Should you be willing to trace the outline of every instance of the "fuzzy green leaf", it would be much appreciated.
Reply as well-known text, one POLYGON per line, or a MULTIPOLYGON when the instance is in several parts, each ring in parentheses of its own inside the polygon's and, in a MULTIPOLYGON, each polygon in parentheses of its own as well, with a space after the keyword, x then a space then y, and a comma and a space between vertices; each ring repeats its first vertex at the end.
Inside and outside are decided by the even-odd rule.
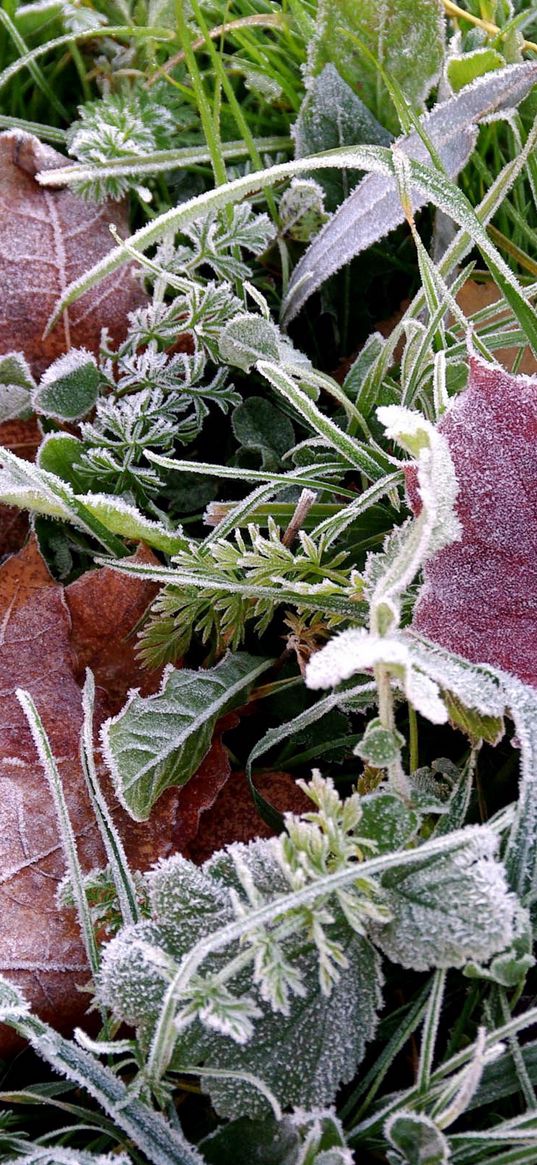
POLYGON ((442 1165, 446 1165, 450 1159, 450 1154, 447 1140, 429 1117, 424 1114, 418 1114, 408 1111, 401 1111, 388 1120, 385 1131, 388 1141, 398 1151, 397 1155, 390 1155, 390 1161, 395 1165, 442 1165))
POLYGON ((97 400, 99 387, 102 378, 93 355, 84 349, 73 349, 52 363, 44 374, 33 398, 33 403, 36 411, 59 420, 76 420, 86 415, 93 407, 97 400))
POLYGON ((19 417, 29 417, 32 411, 31 394, 35 385, 30 369, 22 353, 14 352, 0 357, 0 423, 19 417))
POLYGON ((396 867, 381 878, 392 918, 386 925, 374 927, 375 941, 392 961, 417 970, 425 970, 432 967, 462 966, 470 960, 484 961, 509 945, 512 937, 515 898, 508 891, 504 869, 493 859, 498 842, 491 831, 472 827, 467 830, 468 843, 456 852, 425 860, 408 871, 396 867))
MULTIPOLYGON (((301 158, 341 146, 348 146, 359 143, 388 146, 392 137, 375 118, 346 81, 342 78, 334 64, 328 63, 310 82, 293 129, 296 157, 301 158)), ((334 210, 350 192, 359 177, 359 171, 322 173, 317 179, 325 192, 328 210, 334 210)))

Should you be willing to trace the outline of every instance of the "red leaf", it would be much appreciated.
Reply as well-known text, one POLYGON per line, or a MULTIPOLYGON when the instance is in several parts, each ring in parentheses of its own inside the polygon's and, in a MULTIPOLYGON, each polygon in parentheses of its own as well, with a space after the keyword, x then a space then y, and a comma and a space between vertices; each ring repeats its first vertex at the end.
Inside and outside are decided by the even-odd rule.
POLYGON ((70 282, 80 276, 110 250, 114 244, 108 227, 112 222, 123 236, 129 232, 125 205, 110 201, 98 207, 86 203, 66 189, 53 190, 39 185, 34 176, 40 170, 60 167, 66 158, 30 135, 8 131, 0 135, 0 162, 1 184, 0 209, 0 354, 21 350, 37 376, 55 359, 71 347, 84 347, 97 352, 101 329, 108 326, 113 341, 124 337, 127 313, 146 300, 130 266, 125 265, 79 299, 43 341, 43 333, 57 300, 70 282))
MULTIPOLYGON (((515 376, 472 355, 468 387, 437 426, 448 441, 459 484, 458 513, 462 527, 462 538, 440 551, 425 567, 425 583, 414 614, 414 628, 433 640, 476 663, 488 663, 508 671, 525 682, 537 686, 537 377, 515 376)), ((411 472, 409 480, 411 498, 415 487, 411 472)))

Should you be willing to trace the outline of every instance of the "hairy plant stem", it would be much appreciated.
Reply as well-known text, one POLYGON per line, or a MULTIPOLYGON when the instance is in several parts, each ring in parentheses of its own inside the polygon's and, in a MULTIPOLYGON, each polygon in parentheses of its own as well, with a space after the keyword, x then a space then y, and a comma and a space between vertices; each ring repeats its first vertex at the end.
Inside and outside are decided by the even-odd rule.
MULTIPOLYGON (((395 723, 393 693, 391 685, 391 676, 389 667, 383 664, 377 664, 374 669, 374 673, 378 694, 378 717, 383 727, 390 732, 395 732, 395 723)), ((394 792, 402 798, 407 804, 410 800, 410 788, 408 780, 403 768, 400 756, 389 765, 387 769, 388 780, 394 792)))

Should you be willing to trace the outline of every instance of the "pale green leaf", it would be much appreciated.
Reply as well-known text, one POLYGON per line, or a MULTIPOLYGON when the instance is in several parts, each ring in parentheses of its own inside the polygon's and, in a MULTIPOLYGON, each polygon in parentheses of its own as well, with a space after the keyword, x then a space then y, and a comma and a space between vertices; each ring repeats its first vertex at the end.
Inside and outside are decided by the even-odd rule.
POLYGON ((45 372, 33 396, 33 404, 36 411, 59 420, 75 420, 84 416, 92 409, 96 402, 102 377, 93 355, 85 349, 72 349, 52 363, 45 372))
POLYGON ((420 971, 435 967, 462 966, 470 960, 485 961, 508 946, 512 937, 516 899, 509 893, 504 869, 494 860, 498 842, 491 830, 472 827, 467 830, 467 844, 457 851, 438 856, 431 860, 426 856, 410 870, 394 868, 380 879, 393 917, 387 924, 373 927, 374 940, 392 961, 420 971))
POLYGON ((98 519, 106 529, 130 541, 142 542, 169 555, 176 554, 188 544, 180 527, 176 530, 168 529, 163 523, 149 519, 133 505, 114 495, 90 493, 83 495, 76 495, 78 501, 83 504, 85 510, 98 519))

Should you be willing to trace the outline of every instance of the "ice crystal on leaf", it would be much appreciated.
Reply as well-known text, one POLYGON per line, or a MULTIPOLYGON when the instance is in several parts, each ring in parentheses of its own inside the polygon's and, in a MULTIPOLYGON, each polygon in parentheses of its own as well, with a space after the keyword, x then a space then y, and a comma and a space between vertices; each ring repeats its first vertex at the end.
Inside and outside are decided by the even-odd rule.
POLYGON ((182 242, 170 253, 167 242, 157 249, 155 260, 171 273, 191 275, 207 266, 217 279, 226 281, 241 280, 250 277, 251 272, 249 266, 237 256, 237 247, 257 257, 266 250, 275 235, 275 228, 266 214, 255 214, 250 204, 245 202, 230 208, 229 219, 221 212, 212 212, 184 226, 181 233, 186 242, 182 242))
POLYGON ((217 1110, 226 1116, 263 1113, 267 1099, 252 1085, 252 1075, 259 1077, 281 1103, 299 1105, 332 1102, 338 1083, 351 1078, 375 1027, 382 980, 376 944, 407 967, 460 966, 476 954, 485 959, 507 947, 512 937, 516 900, 507 890, 505 873, 495 859, 498 840, 491 830, 475 826, 400 854, 375 857, 376 842, 361 829, 364 808, 357 793, 342 803, 331 782, 315 774, 310 785, 303 787, 313 802, 312 811, 301 816, 285 815, 286 834, 272 840, 233 845, 214 854, 200 869, 179 856, 161 861, 147 878, 152 919, 124 929, 105 949, 98 987, 99 998, 121 1019, 136 1024, 148 1055, 148 1072, 157 1082, 169 1066, 203 1062, 208 1088, 217 1110), (445 885, 451 885, 450 906, 446 912, 445 885), (223 1076, 211 1080, 210 1069, 224 1069, 223 1076))
MULTIPOLYGON (((72 124, 67 135, 69 153, 81 163, 101 163, 136 155, 142 157, 157 150, 168 148, 172 145, 176 132, 175 122, 168 109, 152 100, 147 94, 130 92, 123 94, 112 94, 102 99, 89 102, 79 107, 79 119, 72 124)), ((74 188, 76 193, 90 200, 101 201, 106 198, 121 199, 131 187, 137 185, 136 180, 122 175, 101 179, 97 176, 77 183, 74 188)))
MULTIPOLYGON (((463 538, 439 550, 425 567, 425 583, 414 615, 414 627, 434 641, 476 663, 489 663, 514 675, 525 683, 537 686, 537 569, 534 562, 537 548, 537 377, 512 376, 497 365, 488 364, 475 354, 471 356, 468 389, 456 399, 437 427, 450 450, 459 484, 457 508, 463 538)), ((415 472, 410 470, 408 481, 416 511, 421 507, 415 491, 415 472)))

